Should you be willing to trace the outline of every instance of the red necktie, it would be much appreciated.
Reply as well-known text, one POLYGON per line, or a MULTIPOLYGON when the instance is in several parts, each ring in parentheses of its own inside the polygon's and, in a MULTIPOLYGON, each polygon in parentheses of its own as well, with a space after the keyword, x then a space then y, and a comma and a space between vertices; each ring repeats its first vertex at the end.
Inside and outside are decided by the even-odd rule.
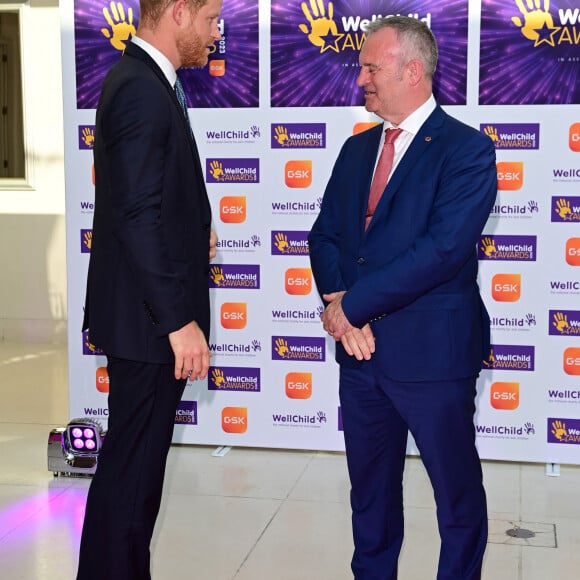
POLYGON ((377 164, 371 185, 368 201, 365 222, 365 230, 367 229, 374 214, 375 210, 384 191, 392 168, 394 156, 394 142, 402 131, 402 129, 394 129, 390 128, 385 130, 385 138, 384 145, 377 164))

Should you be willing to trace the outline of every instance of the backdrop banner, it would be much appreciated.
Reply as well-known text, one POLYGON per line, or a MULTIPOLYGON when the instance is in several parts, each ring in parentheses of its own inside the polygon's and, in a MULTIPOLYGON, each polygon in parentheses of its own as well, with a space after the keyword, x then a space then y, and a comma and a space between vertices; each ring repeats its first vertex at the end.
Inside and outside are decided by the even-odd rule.
MULTIPOLYGON (((175 416, 175 443, 342 451, 344 447, 333 341, 324 333, 320 320, 322 309, 309 266, 307 234, 317 214, 327 180, 344 139, 381 121, 364 110, 362 90, 355 85, 366 23, 379 17, 404 13, 427 23, 438 39, 440 56, 434 91, 438 101, 451 114, 488 135, 497 147, 498 198, 478 245, 481 290, 492 320, 492 357, 484 365, 478 382, 477 441, 482 459, 578 464, 580 460, 580 99, 580 12, 574 0, 523 2, 516 0, 308 0, 225 0, 218 26, 222 35, 205 68, 185 71, 184 81, 219 240, 218 254, 208 273, 212 300, 211 368, 207 380, 189 382, 175 416)), ((122 53, 139 23, 139 0, 61 0, 65 132, 69 345, 70 417, 95 417, 106 430, 108 382, 105 357, 81 330, 94 201, 93 147, 95 111, 103 78, 122 53)))

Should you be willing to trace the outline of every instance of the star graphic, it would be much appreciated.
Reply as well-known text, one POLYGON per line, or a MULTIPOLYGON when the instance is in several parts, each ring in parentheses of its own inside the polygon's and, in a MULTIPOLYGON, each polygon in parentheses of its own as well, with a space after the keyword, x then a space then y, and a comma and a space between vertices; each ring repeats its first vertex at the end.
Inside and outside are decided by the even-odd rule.
POLYGON ((345 35, 341 33, 333 34, 329 28, 326 35, 320 37, 325 43, 321 46, 320 53, 323 53, 329 49, 331 49, 338 53, 339 53, 338 41, 345 35))
POLYGON ((558 27, 550 26, 545 21, 541 28, 533 29, 538 33, 538 37, 534 43, 534 47, 536 47, 543 43, 546 43, 554 48, 555 44, 553 37, 562 27, 558 27))

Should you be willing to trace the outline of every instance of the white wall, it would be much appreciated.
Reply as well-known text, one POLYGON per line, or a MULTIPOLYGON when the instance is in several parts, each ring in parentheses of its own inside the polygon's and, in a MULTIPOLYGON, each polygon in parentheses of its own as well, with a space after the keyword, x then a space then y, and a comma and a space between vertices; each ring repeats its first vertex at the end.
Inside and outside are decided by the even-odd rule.
MULTIPOLYGON (((8 185, 0 180, 0 340, 36 342, 64 342, 66 338, 66 299, 64 159, 60 32, 60 20, 58 0, 32 0, 26 3, 7 5, 19 9, 21 24, 25 136, 29 173, 26 185, 8 185)), ((5 2, 0 2, 0 9, 7 6, 5 2)))

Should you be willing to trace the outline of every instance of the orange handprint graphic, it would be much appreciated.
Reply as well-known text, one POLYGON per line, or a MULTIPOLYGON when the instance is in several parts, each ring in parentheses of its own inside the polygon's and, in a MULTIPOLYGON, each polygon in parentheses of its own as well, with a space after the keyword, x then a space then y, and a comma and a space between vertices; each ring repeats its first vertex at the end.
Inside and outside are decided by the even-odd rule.
POLYGON ((308 34, 308 40, 315 46, 319 46, 321 54, 330 48, 338 53, 339 49, 337 42, 345 35, 338 33, 337 26, 333 19, 333 2, 328 2, 328 18, 326 15, 324 0, 310 0, 310 10, 305 2, 300 3, 304 15, 309 22, 310 28, 305 24, 300 24, 299 28, 304 34, 308 34))
POLYGON ((550 0, 543 0, 543 9, 542 6, 542 0, 527 0, 524 6, 524 0, 515 0, 515 4, 519 8, 524 20, 517 16, 512 17, 512 22, 519 27, 522 34, 527 38, 534 41, 534 46, 537 46, 544 41, 554 47, 554 42, 552 38, 553 33, 558 31, 561 27, 555 27, 552 16, 549 11, 550 0), (546 36, 546 32, 542 36, 541 32, 547 30, 553 31, 546 36))
POLYGON ((562 198, 557 201, 555 210, 562 219, 565 220, 570 216, 572 212, 569 201, 562 198))
POLYGON ((289 351, 287 344, 285 340, 281 338, 277 338, 275 342, 275 349, 278 355, 282 358, 286 357, 285 356, 289 351))
POLYGON ((136 30, 133 24, 133 9, 129 7, 127 15, 129 20, 126 21, 124 6, 121 2, 110 1, 110 10, 106 7, 103 8, 102 12, 110 28, 102 28, 101 33, 107 38, 115 49, 123 52, 126 47, 126 42, 132 36, 136 34, 136 30))

